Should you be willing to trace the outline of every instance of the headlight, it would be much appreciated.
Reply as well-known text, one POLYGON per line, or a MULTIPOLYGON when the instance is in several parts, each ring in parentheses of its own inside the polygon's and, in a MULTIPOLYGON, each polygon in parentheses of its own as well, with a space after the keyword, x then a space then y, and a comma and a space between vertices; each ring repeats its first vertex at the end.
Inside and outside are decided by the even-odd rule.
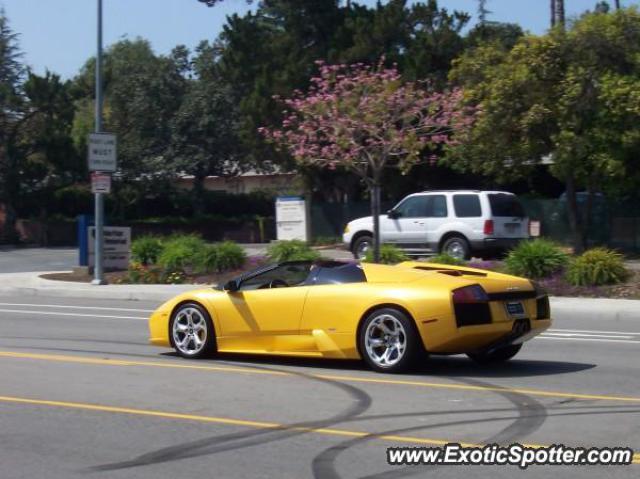
POLYGON ((345 234, 349 233, 350 230, 349 225, 348 223, 345 227, 344 231, 344 235, 345 234))

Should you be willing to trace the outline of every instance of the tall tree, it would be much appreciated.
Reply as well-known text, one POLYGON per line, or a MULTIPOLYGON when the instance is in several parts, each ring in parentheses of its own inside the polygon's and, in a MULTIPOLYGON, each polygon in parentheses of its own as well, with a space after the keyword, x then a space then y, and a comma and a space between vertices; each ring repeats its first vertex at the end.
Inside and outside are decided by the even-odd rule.
POLYGON ((565 5, 564 0, 555 0, 555 5, 554 9, 555 13, 555 24, 560 25, 564 29, 565 23, 565 5))
POLYGON ((380 205, 380 190, 385 169, 396 167, 406 172, 419 161, 424 150, 448 143, 456 130, 463 130, 473 120, 473 116, 459 105, 463 93, 459 90, 442 93, 427 91, 412 83, 402 83, 401 74, 394 68, 384 68, 382 62, 375 68, 359 64, 349 66, 341 65, 329 65, 319 62, 320 71, 318 76, 312 78, 308 93, 299 92, 285 102, 289 109, 279 129, 265 128, 261 130, 268 138, 287 149, 300 164, 311 164, 332 169, 342 167, 352 171, 363 179, 370 191, 373 221, 374 261, 379 261, 380 234, 379 227, 380 205))
POLYGON ((204 213, 203 206, 204 181, 207 176, 212 175, 220 176, 234 174, 240 170, 239 159, 241 155, 240 142, 237 135, 238 125, 237 105, 234 101, 230 87, 218 73, 216 48, 207 42, 203 42, 196 48, 196 56, 186 64, 188 81, 187 90, 179 109, 171 123, 171 147, 169 153, 174 170, 191 175, 194 179, 193 190, 193 204, 196 214, 204 213))
POLYGON ((502 180, 525 177, 544 157, 552 159, 551 172, 565 183, 568 203, 568 216, 577 252, 585 247, 589 216, 589 201, 583 218, 577 209, 576 192, 579 188, 587 189, 589 199, 597 189, 602 188, 615 195, 636 191, 640 185, 638 170, 637 153, 640 149, 640 94, 640 13, 636 10, 621 10, 614 14, 604 15, 593 13, 584 15, 567 31, 555 30, 542 37, 526 36, 510 51, 489 46, 468 52, 457 63, 451 77, 463 85, 474 104, 480 105, 480 113, 468 141, 450 151, 449 161, 456 167, 490 175, 502 180))
POLYGON ((550 0, 550 24, 552 28, 555 27, 556 23, 556 0, 550 0))
POLYGON ((12 31, 3 9, 0 13, 0 201, 4 206, 6 218, 1 240, 14 242, 17 237, 15 229, 16 217, 15 203, 19 192, 19 182, 15 177, 18 171, 18 153, 16 149, 16 143, 21 127, 25 123, 24 100, 22 85, 26 72, 21 62, 21 54, 18 44, 18 35, 12 31))
POLYGON ((24 196, 33 195, 43 189, 61 182, 78 169, 77 158, 70 137, 70 130, 74 115, 73 104, 68 84, 60 81, 59 77, 48 72, 42 77, 29 73, 22 64, 16 34, 10 29, 6 16, 0 11, 0 203, 4 204, 5 216, 4 230, 0 232, 0 239, 6 242, 14 242, 18 239, 15 227, 17 218, 17 206, 24 196))
POLYGON ((487 7, 488 0, 478 0, 478 18, 479 22, 481 25, 485 25, 487 23, 487 19, 488 15, 492 13, 487 7))
MULTIPOLYGON (((119 41, 111 46, 105 53, 104 67, 105 87, 105 129, 118 134, 119 171, 121 180, 139 182, 161 174, 172 174, 171 167, 166 155, 171 141, 170 123, 180 106, 186 87, 186 79, 183 75, 183 57, 156 56, 147 40, 137 39, 119 41)), ((88 111, 93 107, 95 59, 90 59, 75 80, 76 87, 88 111)), ((76 133, 76 137, 86 138, 85 132, 76 133)))

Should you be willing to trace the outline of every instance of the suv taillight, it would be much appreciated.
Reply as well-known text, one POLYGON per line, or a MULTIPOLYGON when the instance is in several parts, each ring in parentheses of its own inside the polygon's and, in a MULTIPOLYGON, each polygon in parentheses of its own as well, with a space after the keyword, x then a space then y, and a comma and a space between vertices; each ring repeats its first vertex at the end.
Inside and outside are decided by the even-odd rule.
POLYGON ((493 235, 494 233, 494 224, 493 220, 485 220, 484 226, 484 230, 483 231, 485 235, 493 235))

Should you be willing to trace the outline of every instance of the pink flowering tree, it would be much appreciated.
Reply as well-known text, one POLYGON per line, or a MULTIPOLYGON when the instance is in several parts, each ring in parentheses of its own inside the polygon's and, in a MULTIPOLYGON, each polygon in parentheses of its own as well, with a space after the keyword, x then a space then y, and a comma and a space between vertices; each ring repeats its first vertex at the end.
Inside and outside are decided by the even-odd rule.
POLYGON ((319 76, 312 78, 307 92, 295 91, 291 98, 284 100, 287 108, 280 128, 261 128, 260 132, 269 140, 288 151, 298 163, 334 169, 340 166, 359 175, 365 182, 370 192, 374 230, 373 235, 374 260, 379 261, 379 238, 380 194, 384 171, 392 166, 406 173, 416 164, 426 158, 435 161, 433 153, 439 146, 455 142, 456 135, 467 130, 473 121, 474 113, 462 105, 462 91, 458 89, 445 92, 437 92, 429 89, 426 84, 404 83, 395 67, 385 68, 382 61, 375 67, 359 63, 352 65, 328 65, 318 60, 319 76))

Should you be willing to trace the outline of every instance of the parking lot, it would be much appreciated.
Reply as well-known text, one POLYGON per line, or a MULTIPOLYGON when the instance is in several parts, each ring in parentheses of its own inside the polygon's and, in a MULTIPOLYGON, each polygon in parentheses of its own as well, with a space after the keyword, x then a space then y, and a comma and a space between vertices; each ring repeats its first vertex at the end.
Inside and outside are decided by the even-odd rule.
MULTIPOLYGON (((564 314, 550 332, 528 344, 513 362, 504 366, 480 367, 461 356, 430 359, 411 374, 394 376, 372 373, 356 362, 226 356, 206 361, 187 361, 147 344, 146 318, 157 303, 136 301, 82 300, 0 296, 0 431, 0 478, 143 477, 226 477, 331 478, 427 476, 456 477, 467 473, 508 478, 518 471, 514 466, 414 466, 388 466, 385 449, 392 446, 440 446, 448 442, 589 446, 627 446, 637 450, 640 444, 640 399, 638 353, 640 346, 640 323, 627 318, 608 324, 564 314)), ((637 465, 625 466, 535 466, 528 471, 536 478, 561 472, 563 477, 637 477, 637 465)))

